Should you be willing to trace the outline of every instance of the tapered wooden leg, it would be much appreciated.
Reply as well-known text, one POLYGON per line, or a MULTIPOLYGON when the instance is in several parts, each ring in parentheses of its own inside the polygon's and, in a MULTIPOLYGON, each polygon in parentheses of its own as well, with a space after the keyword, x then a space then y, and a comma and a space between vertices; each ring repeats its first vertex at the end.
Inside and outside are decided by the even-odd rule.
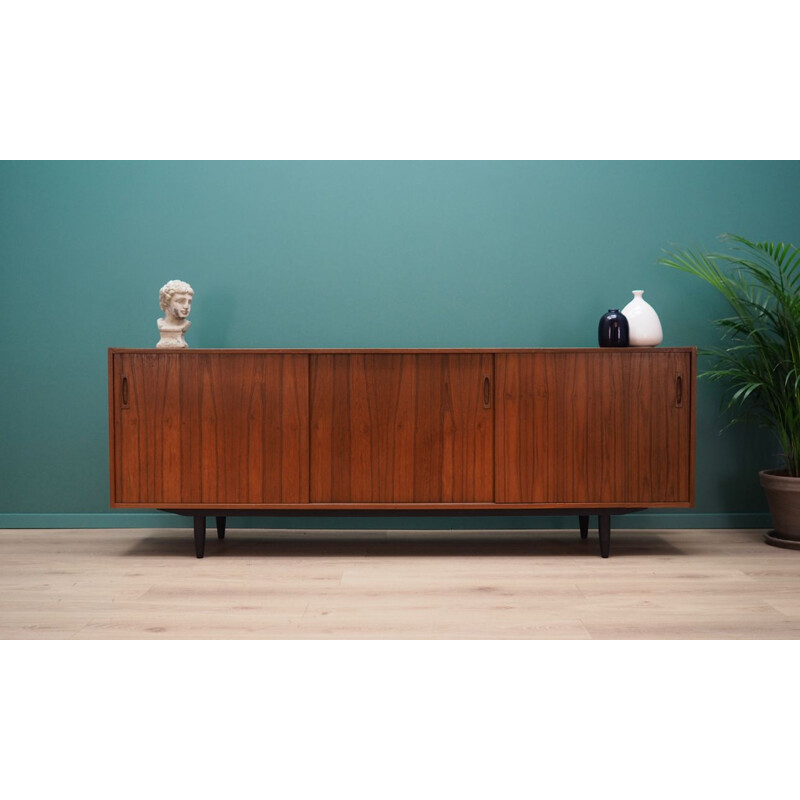
POLYGON ((605 558, 609 558, 610 542, 610 527, 611 518, 609 514, 598 514, 598 521, 601 557, 605 558))
POLYGON ((582 539, 588 539, 589 515, 580 515, 579 517, 580 535, 582 539))
POLYGON ((196 556, 198 558, 203 558, 204 554, 206 534, 206 516, 194 516, 194 536, 196 556))
POLYGON ((216 516, 216 523, 218 539, 224 539, 226 530, 226 516, 216 516))

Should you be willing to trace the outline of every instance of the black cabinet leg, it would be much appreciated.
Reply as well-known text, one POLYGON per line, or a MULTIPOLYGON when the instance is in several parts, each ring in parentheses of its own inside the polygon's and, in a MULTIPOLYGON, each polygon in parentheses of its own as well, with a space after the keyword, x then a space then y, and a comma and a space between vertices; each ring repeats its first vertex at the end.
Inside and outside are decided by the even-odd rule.
POLYGON ((589 515, 580 515, 579 518, 580 533, 581 539, 588 539, 589 515))
POLYGON ((610 540, 611 518, 609 514, 599 514, 598 519, 600 546, 601 557, 605 558, 609 558, 610 540))
POLYGON ((216 524, 218 539, 224 539, 226 530, 226 516, 216 516, 216 524))
POLYGON ((206 534, 206 516, 194 516, 194 535, 196 558, 203 558, 204 554, 206 534))

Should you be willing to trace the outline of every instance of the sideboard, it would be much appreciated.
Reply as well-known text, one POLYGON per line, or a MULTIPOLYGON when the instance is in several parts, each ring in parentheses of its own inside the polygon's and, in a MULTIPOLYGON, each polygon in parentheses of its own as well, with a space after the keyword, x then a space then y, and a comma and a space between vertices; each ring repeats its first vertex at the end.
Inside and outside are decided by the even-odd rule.
POLYGON ((112 508, 153 508, 194 517, 195 556, 204 556, 207 516, 216 516, 218 536, 223 539, 228 515, 337 515, 576 514, 585 539, 590 515, 597 515, 601 556, 609 556, 611 516, 654 507, 691 507, 694 502, 695 398, 696 352, 695 348, 511 349, 196 349, 177 350, 109 349, 110 500, 112 508))

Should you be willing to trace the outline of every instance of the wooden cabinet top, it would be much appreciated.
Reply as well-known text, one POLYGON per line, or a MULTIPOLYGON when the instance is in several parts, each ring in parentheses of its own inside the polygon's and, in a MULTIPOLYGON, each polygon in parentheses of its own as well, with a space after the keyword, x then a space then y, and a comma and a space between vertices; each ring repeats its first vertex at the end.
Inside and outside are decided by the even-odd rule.
POLYGON ((636 354, 660 352, 695 352, 695 347, 660 347, 636 347, 614 348, 588 347, 566 348, 519 348, 497 347, 465 348, 206 348, 170 349, 142 348, 109 348, 109 353, 176 354, 181 355, 204 354, 258 354, 281 353, 304 354, 452 354, 511 353, 515 354, 534 353, 621 353, 636 354))

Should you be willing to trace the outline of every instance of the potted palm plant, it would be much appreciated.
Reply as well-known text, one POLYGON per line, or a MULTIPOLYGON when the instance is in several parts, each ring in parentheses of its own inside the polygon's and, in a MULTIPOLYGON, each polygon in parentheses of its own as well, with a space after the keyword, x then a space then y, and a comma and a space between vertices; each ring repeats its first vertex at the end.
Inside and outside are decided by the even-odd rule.
POLYGON ((784 464, 782 468, 762 470, 759 475, 767 497, 774 529, 766 538, 772 544, 800 549, 800 249, 791 244, 750 241, 740 236, 727 234, 720 238, 730 247, 729 252, 712 253, 696 250, 677 250, 669 253, 658 262, 694 275, 712 285, 728 302, 733 314, 714 322, 722 333, 722 345, 702 351, 713 360, 701 376, 723 383, 731 423, 752 420, 772 431, 780 444, 784 464))

